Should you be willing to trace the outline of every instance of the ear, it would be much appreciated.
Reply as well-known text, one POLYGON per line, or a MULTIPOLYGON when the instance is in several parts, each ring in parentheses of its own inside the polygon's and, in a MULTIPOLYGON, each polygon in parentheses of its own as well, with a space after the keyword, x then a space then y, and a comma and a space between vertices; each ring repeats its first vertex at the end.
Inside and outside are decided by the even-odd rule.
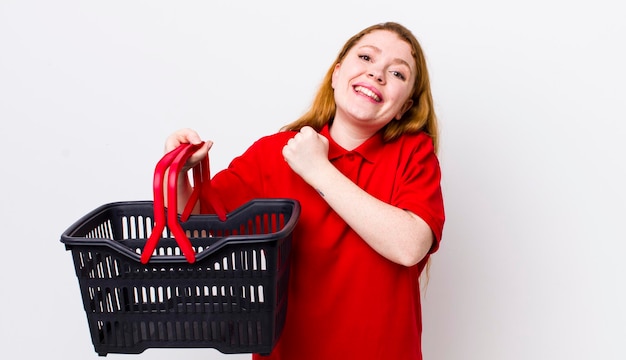
POLYGON ((396 116, 395 118, 396 120, 400 120, 406 111, 407 111, 411 108, 413 104, 413 100, 412 99, 408 99, 405 103, 400 111, 396 116))
POLYGON ((337 78, 340 67, 341 64, 339 63, 337 64, 336 64, 334 69, 333 71, 331 83, 331 87, 334 89, 335 89, 335 85, 336 79, 337 78))

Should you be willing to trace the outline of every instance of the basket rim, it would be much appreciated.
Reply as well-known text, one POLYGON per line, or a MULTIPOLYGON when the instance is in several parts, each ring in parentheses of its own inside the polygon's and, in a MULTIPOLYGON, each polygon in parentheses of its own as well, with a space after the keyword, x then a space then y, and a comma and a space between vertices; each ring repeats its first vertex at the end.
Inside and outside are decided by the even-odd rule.
MULTIPOLYGON (((287 205, 291 207, 291 215, 289 219, 280 230, 267 234, 239 235, 230 235, 222 237, 209 248, 196 254, 196 261, 199 261, 226 246, 233 243, 242 244, 272 242, 289 236, 293 231, 299 219, 301 208, 299 200, 288 198, 255 198, 245 203, 228 214, 225 222, 234 221, 239 217, 244 216, 249 208, 260 205, 283 206, 287 205)), ((65 244, 66 250, 71 250, 71 246, 99 246, 108 247, 133 260, 140 262, 141 254, 134 251, 115 240, 103 237, 86 238, 73 236, 83 224, 99 216, 103 213, 112 209, 127 206, 153 206, 153 200, 139 200, 137 201, 122 201, 112 202, 101 205, 84 215, 67 228, 60 237, 60 241, 65 244)), ((173 262, 187 262, 185 255, 164 255, 152 256, 149 263, 173 262)), ((214 214, 196 214, 190 216, 189 220, 206 218, 219 221, 218 216, 214 214)))

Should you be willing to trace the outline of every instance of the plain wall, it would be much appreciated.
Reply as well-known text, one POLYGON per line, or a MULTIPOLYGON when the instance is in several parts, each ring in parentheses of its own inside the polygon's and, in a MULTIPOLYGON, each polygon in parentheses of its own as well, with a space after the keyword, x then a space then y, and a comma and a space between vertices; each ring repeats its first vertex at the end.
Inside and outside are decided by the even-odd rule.
MULTIPOLYGON (((626 271, 624 259, 626 180, 625 167, 626 29, 618 0, 580 1, 313 1, 14 1, 0 0, 0 122, 3 189, 0 211, 3 257, 0 263, 0 358, 63 358, 68 360, 98 358, 92 347, 70 255, 59 241, 61 233, 81 216, 100 205, 114 201, 151 199, 152 169, 162 154, 165 137, 177 128, 192 127, 216 143, 211 153, 212 171, 223 168, 257 138, 274 132, 306 110, 322 77, 346 39, 369 24, 391 20, 405 24, 419 37, 428 60, 435 102, 441 125, 441 161, 447 220, 441 249, 433 258, 428 287, 424 296, 424 355, 427 360, 480 359, 624 359, 626 271)), ((248 359, 248 355, 224 355, 212 349, 149 350, 136 357, 144 359, 248 359)))

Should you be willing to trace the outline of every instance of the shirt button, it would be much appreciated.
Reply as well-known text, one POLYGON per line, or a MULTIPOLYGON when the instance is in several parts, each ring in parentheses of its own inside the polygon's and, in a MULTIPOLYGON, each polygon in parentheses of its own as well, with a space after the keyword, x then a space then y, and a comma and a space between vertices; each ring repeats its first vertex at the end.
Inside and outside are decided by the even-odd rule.
POLYGON ((349 161, 353 161, 354 159, 354 154, 352 153, 348 153, 346 156, 347 160, 349 161))

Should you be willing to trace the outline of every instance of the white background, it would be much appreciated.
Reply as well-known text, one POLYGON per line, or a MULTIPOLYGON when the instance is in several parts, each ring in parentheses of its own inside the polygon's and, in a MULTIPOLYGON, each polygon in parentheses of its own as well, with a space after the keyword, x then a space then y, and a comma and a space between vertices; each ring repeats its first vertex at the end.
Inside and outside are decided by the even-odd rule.
MULTIPOLYGON (((0 357, 28 359, 64 358, 70 360, 98 358, 91 344, 70 254, 59 241, 61 233, 81 216, 98 206, 112 201, 151 199, 152 169, 162 154, 165 136, 179 127, 191 127, 216 143, 212 151, 212 170, 219 170, 257 138, 274 132, 306 110, 321 78, 345 40, 364 27, 380 21, 396 20, 413 30, 422 43, 429 62, 435 102, 441 124, 441 160, 447 219, 441 250, 434 257, 424 303, 424 354, 426 360, 487 359, 625 359, 626 312, 625 209, 626 71, 626 26, 618 1, 537 0, 339 1, 23 1, 0 0, 0 122, 2 169, 0 292, 0 357)), ((148 350, 135 358, 147 359, 248 359, 247 355, 224 355, 212 349, 148 350)), ((112 359, 129 357, 111 354, 112 359)))

